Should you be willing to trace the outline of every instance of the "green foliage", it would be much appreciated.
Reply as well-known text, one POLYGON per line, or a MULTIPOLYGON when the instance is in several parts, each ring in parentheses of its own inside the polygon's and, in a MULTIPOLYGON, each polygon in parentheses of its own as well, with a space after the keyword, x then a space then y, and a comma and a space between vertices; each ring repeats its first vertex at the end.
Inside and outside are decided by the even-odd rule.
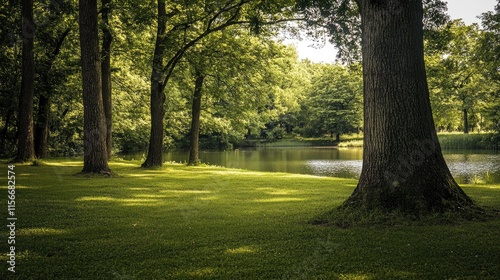
POLYGON ((481 55, 479 43, 483 35, 476 24, 468 26, 459 20, 455 20, 440 31, 441 37, 437 48, 431 41, 427 41, 428 54, 426 58, 429 85, 431 94, 431 100, 436 126, 441 130, 452 130, 464 129, 464 112, 466 112, 469 125, 478 130, 488 130, 492 128, 492 122, 487 117, 487 107, 492 103, 496 85, 489 82, 488 76, 484 72, 484 67, 488 62, 485 57, 481 55))
MULTIPOLYGON (((235 24, 206 36, 187 49, 172 73, 166 89, 165 144, 166 148, 183 147, 189 132, 191 97, 193 90, 193 65, 203 68, 206 75, 201 120, 201 147, 226 148, 236 144, 256 145, 257 141, 273 141, 286 138, 293 134, 303 136, 322 136, 329 134, 357 132, 361 126, 361 76, 359 66, 317 65, 308 61, 299 61, 295 50, 275 41, 274 35, 281 26, 269 24, 291 18, 295 12, 294 3, 287 1, 244 1, 235 19, 246 24, 235 24), (258 36, 249 31, 250 20, 254 29, 259 29, 258 36)), ((500 112, 498 90, 498 10, 483 15, 483 31, 477 26, 466 26, 456 21, 443 28, 446 18, 441 15, 443 8, 440 1, 424 1, 427 17, 426 42, 428 71, 434 115, 438 129, 454 131, 463 127, 461 109, 469 108, 469 122, 477 130, 500 130, 500 112)), ((38 25, 35 40, 36 78, 35 113, 41 96, 51 96, 48 151, 51 156, 74 156, 83 154, 83 113, 81 101, 80 59, 76 21, 76 2, 43 0, 35 2, 35 19, 38 25), (68 31, 60 47, 60 52, 53 56, 58 40, 68 31)), ((126 0, 115 3, 110 20, 114 39, 111 56, 112 69, 113 137, 114 151, 142 151, 147 147, 151 121, 149 108, 152 64, 157 22, 155 1, 126 0)), ((11 156, 16 142, 18 99, 20 88, 21 39, 20 34, 20 5, 15 0, 0 3, 0 103, 0 156, 11 156)), ((359 46, 358 11, 353 1, 334 1, 330 3, 314 1, 302 1, 298 7, 302 13, 294 16, 324 16, 318 23, 327 29, 308 28, 311 34, 330 31, 342 37, 338 42, 344 55, 353 58, 359 46), (313 5, 326 5, 320 9, 313 5)), ((167 24, 170 38, 164 61, 165 66, 179 46, 199 36, 207 26, 208 15, 213 15, 228 3, 242 4, 238 1, 178 2, 167 2, 167 13, 172 16, 167 24)), ((227 11, 222 13, 220 19, 228 19, 233 13, 227 11)))
POLYGON ((344 134, 357 132, 362 125, 362 80, 359 68, 354 66, 350 68, 338 65, 318 65, 315 69, 315 73, 311 80, 311 92, 307 100, 304 105, 302 112, 305 124, 302 129, 302 133, 306 136, 321 136, 325 134, 344 134))
MULTIPOLYGON (((121 176, 97 176, 91 179, 73 175, 81 171, 81 162, 77 160, 47 160, 43 166, 16 165, 16 181, 19 187, 16 204, 22 205, 15 214, 22 225, 17 230, 17 257, 22 266, 16 266, 16 277, 23 279, 39 278, 48 279, 163 279, 166 275, 178 279, 278 279, 285 278, 308 279, 442 279, 450 278, 493 279, 500 278, 500 267, 498 263, 500 221, 498 218, 483 222, 458 222, 441 225, 410 225, 340 228, 332 226, 314 226, 307 222, 319 214, 339 205, 352 191, 357 181, 350 179, 326 178, 278 173, 262 173, 212 167, 188 167, 178 164, 167 164, 163 169, 145 170, 139 168, 139 162, 111 161, 109 166, 121 176)), ((464 190, 483 207, 500 207, 500 185, 475 185, 464 186, 464 190)), ((4 268, 0 273, 0 278, 8 279, 11 273, 4 268)), ((8 236, 7 227, 0 230, 2 236, 8 236)), ((9 256, 1 254, 0 261, 5 262, 9 256)), ((0 205, 6 209, 7 200, 3 200, 0 205)), ((6 165, 1 163, 2 170, 7 170, 6 165)), ((6 186, 2 186, 1 191, 6 193, 6 186)))

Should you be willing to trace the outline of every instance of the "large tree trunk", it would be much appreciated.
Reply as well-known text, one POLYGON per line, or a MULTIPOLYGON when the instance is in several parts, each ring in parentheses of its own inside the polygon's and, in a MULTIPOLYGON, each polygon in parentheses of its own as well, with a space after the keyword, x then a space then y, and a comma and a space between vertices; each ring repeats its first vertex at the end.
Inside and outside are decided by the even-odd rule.
POLYGON ((358 0, 362 22, 362 44, 364 87, 364 148, 362 172, 356 189, 344 204, 344 207, 371 209, 396 210, 417 214, 450 210, 457 210, 473 205, 471 201, 453 179, 443 158, 432 117, 423 56, 423 28, 422 23, 423 9, 421 0, 358 0))
POLYGON ((112 35, 110 31, 109 22, 109 14, 111 11, 111 0, 102 0, 102 7, 101 12, 103 24, 102 25, 103 38, 102 47, 102 60, 101 64, 102 78, 102 92, 104 112, 106 123, 106 140, 107 152, 108 158, 111 158, 112 152, 112 103, 111 68, 110 64, 111 52, 111 44, 113 39, 112 35))
POLYGON ((192 111, 192 115, 190 135, 190 151, 188 165, 198 165, 200 161, 199 158, 199 143, 200 121, 202 91, 203 83, 205 76, 197 71, 196 76, 195 87, 193 95, 192 111))
POLYGON ((164 137, 164 124, 163 122, 165 113, 164 109, 164 105, 166 97, 164 93, 164 70, 163 59, 165 48, 166 16, 167 18, 166 11, 165 0, 158 0, 158 20, 157 35, 153 60, 153 65, 151 79, 151 103, 150 107, 151 113, 151 128, 148 152, 146 160, 142 165, 142 167, 158 167, 162 166, 163 139, 164 137))
POLYGON ((50 113, 51 99, 50 92, 47 92, 47 96, 43 95, 39 95, 38 112, 38 116, 35 129, 35 153, 37 158, 47 158, 47 149, 49 129, 49 119, 50 113))
POLYGON ((15 161, 22 162, 29 161, 35 158, 34 145, 33 101, 34 87, 34 46, 35 26, 33 18, 33 0, 22 0, 22 38, 23 42, 22 49, 22 72, 21 93, 19 103, 18 141, 17 154, 15 161))
POLYGON ((84 116, 84 165, 82 173, 109 173, 106 143, 106 127, 103 109, 99 47, 98 29, 97 0, 79 0, 79 18, 80 40, 82 67, 83 94, 84 116))

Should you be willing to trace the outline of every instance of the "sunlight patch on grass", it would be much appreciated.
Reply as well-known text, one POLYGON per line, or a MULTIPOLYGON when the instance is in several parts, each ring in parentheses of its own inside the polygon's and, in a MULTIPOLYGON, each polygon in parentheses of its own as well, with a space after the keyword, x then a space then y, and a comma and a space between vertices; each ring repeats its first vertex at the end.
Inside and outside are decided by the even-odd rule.
POLYGON ((19 235, 22 236, 35 236, 54 235, 58 235, 66 233, 68 231, 64 230, 51 228, 47 228, 41 227, 43 228, 24 228, 19 230, 19 235))
POLYGON ((257 191, 261 191, 267 194, 274 195, 286 195, 295 194, 299 191, 295 190, 286 189, 270 188, 256 188, 257 191))
POLYGON ((259 251, 259 249, 257 249, 252 246, 242 246, 242 247, 230 249, 226 250, 226 253, 231 254, 242 254, 255 253, 259 251))
POLYGON ((201 197, 197 199, 204 201, 209 201, 218 200, 221 198, 217 196, 209 196, 205 197, 201 197))
POLYGON ((150 178, 153 176, 150 174, 129 174, 126 176, 131 177, 139 178, 141 177, 150 178))
POLYGON ((162 200, 158 199, 148 198, 133 198, 121 199, 110 197, 100 197, 91 196, 87 197, 83 197, 76 199, 76 201, 83 202, 93 201, 95 202, 99 201, 100 202, 113 202, 120 203, 124 206, 158 206, 161 202, 162 204, 162 200))
MULTIPOLYGON (((29 260, 39 259, 43 258, 43 256, 32 251, 28 250, 23 250, 25 251, 16 252, 16 260, 24 260, 31 259, 29 260)), ((6 254, 2 254, 4 253, 0 254, 0 260, 1 262, 8 261, 10 257, 6 254)))
POLYGON ((175 193, 192 194, 205 194, 212 193, 211 191, 205 190, 163 190, 159 192, 168 193, 175 193))
POLYGON ((149 198, 158 199, 165 198, 169 198, 168 196, 164 195, 147 194, 137 194, 135 195, 134 196, 134 197, 141 198, 149 198))
POLYGON ((281 197, 279 198, 275 198, 261 199, 253 200, 254 202, 265 203, 283 202, 294 202, 303 201, 306 199, 302 198, 285 197, 281 197))
POLYGON ((83 166, 83 165, 82 161, 51 161, 49 162, 45 162, 46 165, 51 166, 57 166, 66 167, 70 166, 72 167, 83 166))
POLYGON ((129 188, 129 190, 136 191, 148 191, 151 189, 145 188, 140 188, 134 187, 136 188, 129 188))
POLYGON ((97 196, 99 197, 93 196, 89 196, 87 197, 82 197, 75 200, 78 201, 115 201, 118 199, 110 197, 97 196))
POLYGON ((342 280, 370 280, 375 278, 374 276, 367 274, 357 274, 352 273, 348 274, 343 274, 339 275, 339 279, 342 280))

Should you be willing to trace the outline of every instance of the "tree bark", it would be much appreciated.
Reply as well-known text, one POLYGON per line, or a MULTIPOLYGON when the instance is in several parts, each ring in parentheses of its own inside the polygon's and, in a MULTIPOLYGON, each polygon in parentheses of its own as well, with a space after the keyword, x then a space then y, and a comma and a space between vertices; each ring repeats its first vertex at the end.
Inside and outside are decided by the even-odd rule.
POLYGON ((463 109, 463 116, 464 134, 468 134, 469 132, 468 115, 468 111, 467 109, 463 109))
POLYGON ((98 25, 97 0, 79 0, 79 18, 80 40, 82 67, 83 94, 84 116, 84 165, 82 173, 110 173, 107 160, 106 135, 106 127, 103 108, 101 76, 98 33, 98 25))
POLYGON ((459 210, 472 205, 472 201, 462 190, 453 179, 443 158, 432 117, 423 56, 423 28, 422 24, 423 10, 421 0, 358 0, 362 22, 362 46, 364 89, 364 148, 362 172, 356 189, 346 201, 344 207, 371 209, 381 209, 387 211, 400 211, 415 214, 421 214, 451 210, 459 210))
POLYGON ((153 167, 160 167, 162 164, 162 159, 164 131, 164 124, 163 122, 165 113, 164 109, 164 105, 166 97, 164 93, 164 70, 163 59, 165 51, 166 19, 167 18, 165 0, 158 0, 158 20, 157 35, 153 59, 153 65, 151 77, 151 128, 148 152, 146 160, 141 166, 146 168, 153 167))
POLYGON ((108 159, 111 158, 112 152, 112 101, 111 68, 110 64, 111 52, 111 46, 113 37, 110 31, 109 20, 109 15, 111 11, 111 0, 102 0, 102 5, 101 14, 103 23, 102 26, 103 37, 102 48, 102 60, 101 64, 102 78, 102 93, 104 112, 106 123, 106 139, 107 153, 108 159))
POLYGON ((33 16, 33 0, 23 0, 21 13, 22 17, 22 38, 23 42, 22 49, 22 72, 21 91, 19 103, 18 140, 17 155, 14 161, 21 162, 25 162, 35 159, 34 142, 33 102, 34 88, 34 46, 35 26, 33 16))
POLYGON ((188 165, 197 165, 200 163, 199 156, 199 143, 200 121, 201 105, 202 93, 202 89, 205 76, 197 71, 196 76, 195 87, 193 95, 192 111, 192 115, 190 135, 190 151, 188 165))

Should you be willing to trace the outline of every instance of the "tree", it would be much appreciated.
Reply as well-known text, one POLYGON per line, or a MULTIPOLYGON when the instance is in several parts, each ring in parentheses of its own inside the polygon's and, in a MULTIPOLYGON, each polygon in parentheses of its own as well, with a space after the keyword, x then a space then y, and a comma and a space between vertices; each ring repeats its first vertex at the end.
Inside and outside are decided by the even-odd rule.
POLYGON ((491 128, 498 132, 495 138, 498 147, 500 147, 500 70, 500 3, 498 1, 494 11, 489 12, 482 14, 481 18, 484 29, 482 33, 483 35, 480 44, 480 52, 481 56, 485 62, 484 66, 486 79, 488 80, 488 84, 492 85, 493 88, 496 88, 491 95, 492 102, 490 104, 487 108, 487 113, 492 123, 491 128))
POLYGON ((55 1, 51 1, 47 8, 38 13, 39 20, 37 32, 37 52, 39 55, 35 57, 37 65, 35 91, 37 94, 38 104, 35 127, 35 153, 37 158, 45 158, 48 154, 48 140, 49 136, 52 101, 55 89, 68 75, 58 69, 56 61, 60 54, 64 44, 73 26, 73 18, 76 14, 73 5, 69 3, 65 4, 59 3, 55 1))
POLYGON ((363 166, 358 184, 354 192, 343 205, 347 207, 392 210, 420 214, 450 210, 459 211, 474 204, 471 200, 456 183, 451 175, 443 158, 432 117, 425 71, 423 48, 423 6, 421 0, 404 1, 400 0, 373 1, 367 0, 357 0, 362 22, 362 47, 364 86, 364 143, 363 166))
POLYGON ((50 75, 55 74, 52 70, 54 61, 61 49, 63 43, 70 31, 69 27, 60 34, 58 34, 58 38, 56 39, 52 49, 47 50, 46 59, 41 65, 44 71, 40 73, 43 85, 43 91, 39 96, 37 119, 35 127, 35 153, 37 158, 43 158, 47 157, 47 152, 49 129, 49 125, 51 101, 54 85, 50 75))
POLYGON ((112 92, 111 77, 111 46, 113 38, 110 28, 109 16, 111 12, 111 0, 102 0, 101 16, 102 16, 102 28, 103 37, 101 55, 102 59, 101 64, 102 86, 102 95, 104 112, 106 124, 106 140, 107 154, 108 158, 111 158, 112 152, 112 100, 111 96, 112 92))
POLYGON ((223 31, 206 37, 196 46, 186 53, 185 57, 189 64, 194 82, 193 93, 189 99, 191 105, 191 129, 189 135, 190 141, 190 154, 188 164, 196 165, 200 161, 198 156, 200 132, 207 137, 218 135, 224 138, 241 139, 252 126, 248 119, 253 119, 259 130, 264 122, 271 120, 263 116, 272 111, 277 111, 275 107, 280 107, 279 100, 285 97, 280 94, 287 91, 279 82, 286 74, 287 66, 275 67, 280 64, 287 64, 287 59, 296 60, 296 56, 290 55, 287 48, 281 48, 266 35, 256 36, 251 35, 237 27, 229 27, 223 31), (260 109, 261 122, 257 121, 260 109), (199 118, 203 111, 203 119, 199 118))
POLYGON ((34 143, 33 103, 34 87, 34 73, 35 75, 34 55, 33 51, 34 47, 35 25, 33 17, 33 0, 22 0, 22 10, 21 14, 22 18, 22 38, 23 42, 22 49, 22 72, 21 93, 19 101, 19 109, 18 138, 17 155, 15 161, 19 161, 22 162, 31 160, 35 158, 34 143))
POLYGON ((456 20, 449 23, 445 28, 440 31, 446 35, 441 37, 447 37, 441 51, 434 51, 426 58, 428 69, 429 82, 431 90, 431 102, 435 105, 434 110, 447 115, 449 119, 454 118, 449 114, 457 111, 461 113, 463 132, 467 134, 470 130, 469 127, 479 126, 475 117, 486 98, 485 76, 483 74, 484 63, 480 55, 479 48, 481 35, 477 24, 467 26, 460 20, 456 20))
POLYGON ((362 80, 360 71, 356 71, 354 66, 350 68, 339 65, 320 65, 313 74, 311 93, 304 107, 306 118, 306 131, 313 136, 323 136, 325 133, 336 134, 336 141, 340 141, 340 135, 347 133, 357 132, 361 126, 362 84, 362 80))
MULTIPOLYGON (((423 22, 424 6, 421 0, 356 0, 357 7, 350 6, 349 1, 333 1, 352 15, 357 9, 361 20, 361 40, 363 75, 364 115, 364 146, 362 171, 356 188, 353 193, 343 204, 344 209, 378 209, 384 211, 399 211, 419 215, 433 212, 460 211, 473 205, 472 201, 454 181, 443 158, 433 121, 425 72, 423 45, 423 22)), ((441 1, 424 1, 427 8, 442 7, 441 1), (440 2, 433 6, 429 2, 440 2)), ((349 15, 340 19, 350 19, 349 15)))
POLYGON ((109 173, 107 148, 106 147, 106 126, 103 108, 99 47, 98 27, 97 0, 79 0, 79 17, 80 39, 82 70, 83 94, 84 118, 84 165, 82 173, 109 173))
POLYGON ((188 164, 191 165, 198 165, 200 161, 199 158, 199 144, 200 122, 201 107, 202 97, 202 93, 203 83, 206 76, 199 70, 195 68, 195 84, 192 103, 191 118, 190 141, 190 150, 188 164))
POLYGON ((19 107, 18 100, 20 96, 20 82, 19 77, 22 76, 21 71, 22 51, 20 46, 22 42, 20 37, 22 36, 21 9, 20 1, 4 1, 0 6, 0 34, 0 120, 1 124, 0 137, 0 155, 3 157, 15 157, 17 153, 17 149, 11 149, 17 145, 17 114, 19 107))
POLYGON ((187 51, 205 37, 233 25, 251 24, 256 33, 260 32, 264 21, 263 9, 266 13, 272 14, 272 22, 280 22, 280 15, 291 15, 292 11, 283 9, 287 4, 279 2, 263 4, 259 1, 245 0, 210 1, 202 5, 189 2, 167 5, 166 0, 158 0, 157 19, 157 34, 153 59, 151 78, 151 131, 147 158, 141 167, 156 167, 162 165, 162 158, 164 131, 164 121, 165 111, 164 106, 166 98, 165 89, 178 63, 187 51))

